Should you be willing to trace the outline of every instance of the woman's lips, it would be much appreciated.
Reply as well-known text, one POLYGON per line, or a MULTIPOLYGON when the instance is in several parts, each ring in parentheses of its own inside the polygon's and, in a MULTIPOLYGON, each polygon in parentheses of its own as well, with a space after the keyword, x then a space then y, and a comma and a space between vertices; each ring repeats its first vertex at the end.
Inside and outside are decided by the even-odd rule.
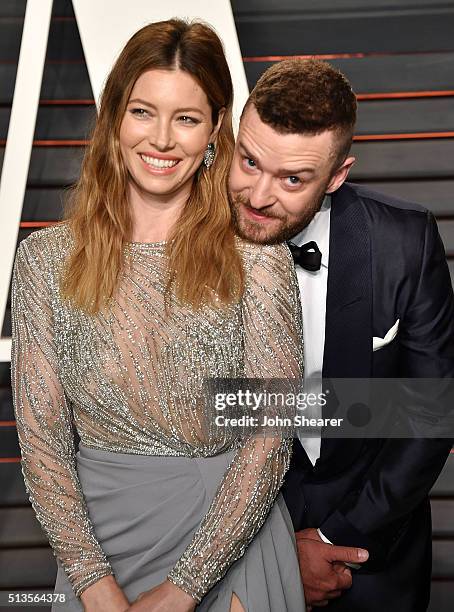
POLYGON ((140 153, 139 157, 145 169, 151 174, 164 175, 172 174, 175 170, 181 160, 176 158, 162 157, 157 157, 140 153))

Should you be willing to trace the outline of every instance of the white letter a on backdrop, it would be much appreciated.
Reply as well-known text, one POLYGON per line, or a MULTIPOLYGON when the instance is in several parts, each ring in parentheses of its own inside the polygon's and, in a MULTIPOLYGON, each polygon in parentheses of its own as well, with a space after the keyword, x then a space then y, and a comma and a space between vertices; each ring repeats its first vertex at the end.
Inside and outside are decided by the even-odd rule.
MULTIPOLYGON (((237 123, 248 94, 248 90, 230 0, 168 0, 162 3, 145 0, 72 0, 94 96, 97 101, 106 77, 120 51, 132 34, 148 23, 175 17, 203 20, 213 26, 223 41, 234 84, 235 94, 234 118, 237 123)), ((26 186, 42 80, 53 0, 28 0, 27 4, 11 115, 5 151, 0 186, 0 330, 4 320, 26 186)), ((10 338, 0 338, 0 361, 10 361, 11 343, 10 338)))

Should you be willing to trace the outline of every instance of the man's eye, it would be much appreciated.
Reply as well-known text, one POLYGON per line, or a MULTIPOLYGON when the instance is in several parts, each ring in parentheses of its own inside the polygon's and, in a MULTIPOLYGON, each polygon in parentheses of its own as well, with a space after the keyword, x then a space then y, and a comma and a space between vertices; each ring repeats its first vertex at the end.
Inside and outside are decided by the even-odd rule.
POLYGON ((295 186, 301 183, 301 180, 296 176, 288 176, 290 177, 286 177, 286 181, 292 186, 295 186))

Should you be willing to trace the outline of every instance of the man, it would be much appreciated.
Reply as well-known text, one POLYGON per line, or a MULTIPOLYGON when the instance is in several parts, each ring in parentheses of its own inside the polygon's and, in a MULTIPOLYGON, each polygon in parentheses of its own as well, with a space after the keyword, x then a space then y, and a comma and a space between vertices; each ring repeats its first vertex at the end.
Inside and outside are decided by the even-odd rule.
MULTIPOLYGON (((258 243, 291 242, 301 293, 305 342, 305 378, 388 378, 401 377, 448 378, 454 375, 454 307, 452 290, 443 248, 433 216, 423 208, 344 182, 355 159, 349 153, 356 117, 356 99, 345 77, 326 63, 314 60, 289 60, 274 65, 261 77, 249 98, 242 116, 230 181, 234 215, 239 235, 258 243)), ((309 608, 329 604, 329 610, 351 612, 416 612, 426 610, 429 601, 431 566, 431 530, 428 494, 448 456, 452 442, 447 439, 323 439, 294 441, 294 454, 283 492, 295 527, 304 590, 309 608), (331 545, 358 547, 369 550, 369 561, 352 569, 337 561, 331 545)))

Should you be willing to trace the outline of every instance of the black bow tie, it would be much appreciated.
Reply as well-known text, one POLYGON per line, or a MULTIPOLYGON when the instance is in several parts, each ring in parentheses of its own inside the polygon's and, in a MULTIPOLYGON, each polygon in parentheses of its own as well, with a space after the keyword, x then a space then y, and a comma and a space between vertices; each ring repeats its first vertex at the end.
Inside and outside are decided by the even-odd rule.
POLYGON ((321 264, 322 255, 315 241, 311 241, 299 246, 298 246, 290 242, 287 243, 293 257, 294 263, 309 271, 319 271, 321 264))

